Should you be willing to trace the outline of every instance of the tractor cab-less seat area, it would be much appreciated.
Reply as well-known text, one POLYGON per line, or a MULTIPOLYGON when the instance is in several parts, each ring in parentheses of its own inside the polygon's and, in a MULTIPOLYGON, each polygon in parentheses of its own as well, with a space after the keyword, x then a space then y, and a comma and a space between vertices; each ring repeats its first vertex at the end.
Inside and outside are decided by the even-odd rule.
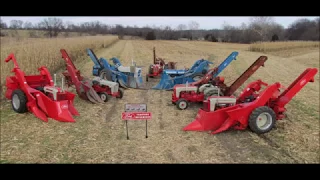
POLYGON ((120 72, 129 73, 131 72, 131 67, 126 66, 128 67, 123 66, 119 66, 118 69, 120 72))

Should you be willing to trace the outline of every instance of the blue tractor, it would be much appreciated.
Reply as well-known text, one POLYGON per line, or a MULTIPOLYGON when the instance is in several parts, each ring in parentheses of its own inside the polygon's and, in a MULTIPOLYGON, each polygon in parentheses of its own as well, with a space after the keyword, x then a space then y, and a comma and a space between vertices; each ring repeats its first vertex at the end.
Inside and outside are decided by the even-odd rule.
POLYGON ((87 54, 91 59, 94 63, 93 69, 92 72, 94 76, 99 76, 100 78, 115 82, 118 82, 121 87, 126 88, 135 88, 140 89, 144 88, 144 86, 142 76, 142 68, 134 65, 130 66, 122 66, 121 61, 120 63, 119 59, 114 57, 109 60, 113 62, 113 65, 109 64, 107 59, 103 58, 98 59, 97 57, 91 49, 87 49, 87 54))
POLYGON ((197 60, 190 69, 166 69, 162 72, 167 74, 171 77, 174 77, 183 75, 187 73, 188 72, 193 72, 195 74, 195 78, 196 76, 197 78, 199 73, 201 77, 201 74, 205 75, 207 72, 209 68, 209 64, 213 64, 213 63, 207 60, 201 59, 202 60, 197 60))
MULTIPOLYGON (((164 70, 161 76, 160 82, 155 86, 151 88, 153 89, 164 90, 172 90, 175 85, 179 84, 183 84, 195 82, 199 80, 207 73, 209 66, 209 64, 214 64, 206 60, 199 60, 189 69, 184 72, 180 70, 164 70)), ((213 77, 215 77, 219 75, 233 60, 236 60, 236 56, 238 55, 238 52, 232 52, 218 67, 218 71, 215 73, 213 77)))

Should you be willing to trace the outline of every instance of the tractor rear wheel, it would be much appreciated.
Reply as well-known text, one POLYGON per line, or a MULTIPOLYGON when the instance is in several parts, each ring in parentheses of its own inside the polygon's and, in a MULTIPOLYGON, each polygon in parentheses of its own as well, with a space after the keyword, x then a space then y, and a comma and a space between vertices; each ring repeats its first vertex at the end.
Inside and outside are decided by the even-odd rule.
POLYGON ((18 89, 17 89, 13 91, 11 98, 12 101, 11 102, 13 110, 18 113, 24 113, 28 111, 27 104, 27 98, 25 94, 22 90, 18 89))
POLYGON ((222 92, 218 92, 218 89, 208 88, 209 89, 205 89, 204 92, 204 99, 206 99, 211 96, 223 96, 223 93, 222 92))
POLYGON ((205 69, 203 69, 202 71, 202 75, 203 73, 205 75, 208 71, 205 69))
POLYGON ((119 95, 115 97, 121 99, 123 97, 123 93, 124 93, 122 89, 119 88, 119 95))
POLYGON ((179 110, 183 110, 187 109, 188 105, 188 101, 184 99, 179 99, 176 103, 176 105, 179 110))
POLYGON ((276 115, 274 111, 270 108, 266 106, 261 106, 252 111, 252 112, 249 118, 249 126, 251 130, 257 134, 261 134, 266 133, 272 130, 272 129, 275 125, 276 121, 276 115))
POLYGON ((109 97, 108 98, 108 94, 104 92, 100 92, 102 93, 99 93, 99 95, 101 99, 103 102, 107 102, 109 97))
POLYGON ((153 74, 153 67, 152 69, 153 65, 150 65, 149 68, 148 72, 150 73, 148 74, 153 74))
POLYGON ((106 69, 105 69, 101 70, 101 71, 99 75, 99 77, 105 80, 112 81, 112 78, 111 71, 106 69))
POLYGON ((191 77, 195 82, 201 79, 204 75, 205 74, 199 73, 195 73, 197 74, 193 74, 191 77))

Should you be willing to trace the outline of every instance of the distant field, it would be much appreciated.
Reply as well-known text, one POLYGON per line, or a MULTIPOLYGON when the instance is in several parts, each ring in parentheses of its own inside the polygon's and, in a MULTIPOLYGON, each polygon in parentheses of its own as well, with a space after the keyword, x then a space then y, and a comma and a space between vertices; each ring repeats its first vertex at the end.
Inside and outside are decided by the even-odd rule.
MULTIPOLYGON (((76 97, 74 106, 80 111, 80 116, 75 118, 77 123, 61 123, 50 119, 48 123, 43 122, 30 113, 18 114, 12 110, 10 101, 1 101, 1 163, 8 163, 145 163, 319 163, 319 73, 313 83, 308 83, 294 98, 286 107, 288 117, 276 123, 276 128, 269 133, 262 135, 258 135, 248 130, 242 131, 230 130, 214 136, 204 132, 185 132, 180 130, 194 119, 201 104, 191 104, 188 110, 181 111, 171 104, 171 91, 145 90, 129 89, 125 90, 123 99, 110 98, 109 103, 93 105, 76 97), (148 111, 152 112, 152 118, 148 123, 148 139, 145 138, 145 122, 128 122, 130 140, 126 139, 125 125, 120 116, 126 103, 147 103, 148 111)), ((156 47, 157 56, 162 57, 169 61, 176 61, 179 69, 191 66, 197 59, 204 58, 213 61, 215 66, 219 65, 232 51, 239 51, 239 56, 220 75, 225 77, 228 86, 261 55, 269 56, 267 62, 238 90, 237 94, 250 82, 257 79, 261 79, 270 84, 278 82, 287 87, 308 67, 319 67, 319 42, 283 42, 246 45, 240 44, 186 41, 156 41, 134 40, 119 40, 112 36, 102 36, 100 37, 84 37, 65 39, 47 39, 31 40, 27 43, 20 42, 1 47, 1 62, 11 52, 15 53, 22 69, 28 73, 35 72, 40 65, 47 65, 53 71, 63 64, 59 52, 59 48, 66 48, 75 58, 77 67, 85 77, 92 77, 92 61, 80 57, 85 56, 85 48, 97 48, 96 56, 108 58, 115 56, 120 58, 121 63, 126 66, 130 65, 132 59, 142 68, 145 76, 148 65, 153 62, 152 47, 156 47), (115 42, 112 46, 104 48, 99 47, 115 42)), ((2 72, 1 76, 2 82, 13 66, 2 62, 1 67, 2 72)), ((150 79, 146 84, 148 88, 158 83, 159 79, 150 79)))
MULTIPOLYGON (((45 31, 37 30, 17 30, 5 29, 1 29, 1 33, 5 35, 7 37, 24 38, 44 38, 46 33, 45 31)), ((59 33, 58 37, 67 37, 65 36, 71 37, 80 36, 80 33, 76 32, 62 32, 60 33, 59 33)), ((81 33, 81 36, 87 36, 90 34, 85 33, 81 33)))
POLYGON ((319 42, 311 41, 288 41, 284 42, 264 42, 254 43, 249 46, 249 51, 257 52, 261 52, 273 54, 282 56, 283 57, 288 57, 301 54, 306 53, 306 51, 311 51, 315 49, 319 49, 320 44, 319 42))
MULTIPOLYGON (((27 74, 34 73, 38 73, 37 68, 43 65, 47 67, 51 72, 55 72, 55 71, 63 66, 64 62, 61 58, 61 54, 59 50, 62 48, 66 49, 68 53, 70 53, 75 61, 82 57, 86 57, 86 48, 98 49, 105 47, 119 40, 117 36, 87 36, 85 37, 59 38, 47 39, 49 38, 41 38, 37 39, 29 38, 19 41, 10 41, 10 38, 2 37, 1 40, 4 39, 8 42, 4 42, 1 46, 1 61, 3 61, 10 53, 14 53, 15 56, 22 70, 27 74)), ((1 62, 1 74, 3 78, 10 73, 13 67, 12 63, 8 63, 1 62)))

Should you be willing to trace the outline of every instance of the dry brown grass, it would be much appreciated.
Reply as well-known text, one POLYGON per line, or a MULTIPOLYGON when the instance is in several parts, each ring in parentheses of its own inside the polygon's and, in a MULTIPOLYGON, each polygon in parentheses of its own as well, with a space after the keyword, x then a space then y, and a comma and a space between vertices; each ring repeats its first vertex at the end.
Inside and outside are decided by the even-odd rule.
MULTIPOLYGON (((11 37, 21 39, 28 38, 30 37, 30 33, 33 33, 36 37, 41 38, 45 38, 46 35, 44 34, 47 32, 40 30, 17 30, 5 29, 1 29, 1 32, 7 36, 7 37, 11 37)), ((68 35, 68 37, 73 37, 78 36, 81 34, 77 32, 69 32, 68 35)), ((66 33, 67 32, 60 32, 58 35, 58 37, 65 37, 66 33)), ((85 33, 81 33, 82 36, 86 35, 87 36, 89 34, 85 33)))
POLYGON ((320 41, 282 41, 280 42, 260 42, 254 43, 249 46, 249 51, 258 52, 264 52, 264 53, 268 52, 289 50, 300 48, 319 48, 320 41))
POLYGON ((88 36, 84 37, 61 38, 49 39, 45 38, 41 39, 29 39, 29 38, 19 41, 10 41, 10 38, 2 38, 8 41, 1 44, 1 76, 2 84, 5 77, 10 74, 13 66, 11 63, 3 63, 4 59, 11 53, 14 53, 20 67, 26 74, 38 73, 37 68, 41 66, 45 66, 50 70, 48 71, 54 72, 60 68, 64 65, 64 61, 61 60, 61 54, 59 50, 62 48, 66 49, 75 61, 82 57, 86 55, 86 48, 98 49, 101 48, 106 47, 111 44, 118 40, 117 36, 88 36))
MULTIPOLYGON (((76 118, 76 124, 61 123, 50 119, 47 124, 37 119, 31 114, 18 114, 12 111, 9 101, 4 102, 1 108, 1 161, 17 163, 154 163, 319 163, 319 75, 316 75, 316 83, 308 83, 294 98, 287 106, 289 118, 279 121, 275 129, 263 136, 259 136, 249 131, 228 131, 212 136, 203 132, 185 132, 180 130, 195 118, 199 104, 192 104, 188 110, 181 111, 171 104, 171 91, 144 90, 126 89, 123 99, 111 99, 108 103, 101 105, 93 105, 76 97, 74 106, 80 111, 80 116, 76 118), (145 139, 145 123, 137 121, 128 123, 130 140, 126 139, 125 125, 120 116, 125 103, 143 103, 148 103, 148 111, 152 112, 153 119, 148 122, 149 139, 145 139)), ((120 40, 111 47, 96 52, 98 57, 119 57, 123 65, 129 65, 132 58, 139 65, 145 66, 143 71, 146 73, 147 66, 152 63, 152 47, 156 47, 157 55, 165 58, 169 61, 178 61, 178 68, 189 67, 198 59, 202 57, 214 60, 214 65, 218 65, 233 51, 238 51, 239 55, 236 61, 232 62, 221 74, 230 84, 263 53, 246 51, 248 45, 241 45, 222 43, 198 42, 166 41, 120 40)), ((238 92, 249 82, 260 78, 270 84, 278 81, 287 87, 306 67, 319 66, 319 55, 314 52, 291 58, 284 58, 277 56, 269 55, 265 67, 260 68, 241 88, 238 92)), ((89 61, 77 61, 76 65, 86 77, 91 76, 93 63, 89 61)), ((154 78, 147 83, 148 88, 155 85, 159 80, 154 78)))

